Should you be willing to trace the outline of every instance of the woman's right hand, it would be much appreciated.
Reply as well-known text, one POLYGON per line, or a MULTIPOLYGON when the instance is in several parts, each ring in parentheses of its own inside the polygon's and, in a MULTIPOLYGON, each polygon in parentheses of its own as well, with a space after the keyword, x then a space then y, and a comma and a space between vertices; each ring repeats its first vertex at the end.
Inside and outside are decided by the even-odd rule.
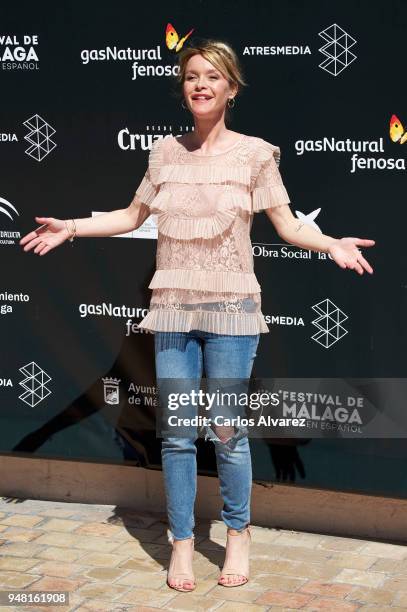
POLYGON ((39 228, 28 233, 20 240, 19 244, 24 247, 24 251, 28 251, 34 248, 34 253, 41 255, 43 255, 64 242, 68 239, 70 235, 67 228, 64 220, 53 218, 39 217, 35 217, 35 220, 42 225, 45 224, 47 226, 39 228))

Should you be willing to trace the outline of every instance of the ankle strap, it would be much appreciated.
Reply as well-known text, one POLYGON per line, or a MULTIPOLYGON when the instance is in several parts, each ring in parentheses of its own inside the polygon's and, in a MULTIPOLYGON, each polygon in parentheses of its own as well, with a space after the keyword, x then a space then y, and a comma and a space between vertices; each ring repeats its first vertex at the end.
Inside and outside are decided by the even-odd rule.
POLYGON ((227 530, 227 534, 232 536, 236 536, 241 534, 247 531, 250 535, 251 534, 250 525, 247 526, 241 530, 232 530, 237 532, 236 533, 232 533, 231 528, 228 528, 227 530))

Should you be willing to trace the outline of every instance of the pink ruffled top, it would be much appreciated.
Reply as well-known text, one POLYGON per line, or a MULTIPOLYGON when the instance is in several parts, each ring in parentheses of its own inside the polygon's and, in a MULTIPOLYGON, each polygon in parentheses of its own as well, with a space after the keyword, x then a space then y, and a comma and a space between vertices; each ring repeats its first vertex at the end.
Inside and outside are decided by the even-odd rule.
POLYGON ((258 137, 242 135, 233 147, 221 154, 207 155, 189 151, 172 135, 154 141, 149 156, 148 168, 135 194, 148 208, 147 214, 157 215, 158 236, 155 273, 149 285, 152 292, 149 311, 138 326, 151 331, 174 331, 187 332, 195 329, 214 333, 231 335, 268 333, 269 329, 261 311, 261 288, 255 275, 250 232, 254 213, 277 206, 288 205, 290 201, 279 171, 280 148, 258 137))

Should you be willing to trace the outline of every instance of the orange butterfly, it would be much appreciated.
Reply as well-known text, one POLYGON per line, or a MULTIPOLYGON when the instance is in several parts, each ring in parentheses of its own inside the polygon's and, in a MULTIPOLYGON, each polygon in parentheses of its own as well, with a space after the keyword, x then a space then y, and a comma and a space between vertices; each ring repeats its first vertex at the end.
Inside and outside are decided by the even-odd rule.
POLYGON ((175 52, 178 52, 182 47, 186 39, 191 35, 194 30, 194 28, 189 31, 184 37, 180 39, 178 34, 172 24, 168 23, 166 29, 166 44, 168 49, 173 50, 175 47, 175 52))
POLYGON ((390 137, 393 142, 399 142, 399 144, 404 144, 407 140, 407 132, 400 121, 397 116, 393 114, 390 121, 390 137))

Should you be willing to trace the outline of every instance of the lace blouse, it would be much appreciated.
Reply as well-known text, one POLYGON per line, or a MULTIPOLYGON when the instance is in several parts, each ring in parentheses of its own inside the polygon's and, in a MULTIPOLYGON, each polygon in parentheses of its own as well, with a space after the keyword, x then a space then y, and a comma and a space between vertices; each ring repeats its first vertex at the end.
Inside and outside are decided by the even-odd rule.
POLYGON ((152 291, 149 311, 138 326, 151 331, 176 331, 187 332, 193 329, 229 335, 268 333, 269 329, 261 311, 261 288, 254 273, 254 265, 250 235, 254 213, 273 207, 288 205, 290 201, 279 171, 280 148, 258 137, 243 135, 230 149, 220 154, 205 155, 189 151, 172 135, 154 141, 149 156, 148 167, 135 195, 148 207, 147 215, 157 215, 158 235, 155 272, 149 286, 152 291))

